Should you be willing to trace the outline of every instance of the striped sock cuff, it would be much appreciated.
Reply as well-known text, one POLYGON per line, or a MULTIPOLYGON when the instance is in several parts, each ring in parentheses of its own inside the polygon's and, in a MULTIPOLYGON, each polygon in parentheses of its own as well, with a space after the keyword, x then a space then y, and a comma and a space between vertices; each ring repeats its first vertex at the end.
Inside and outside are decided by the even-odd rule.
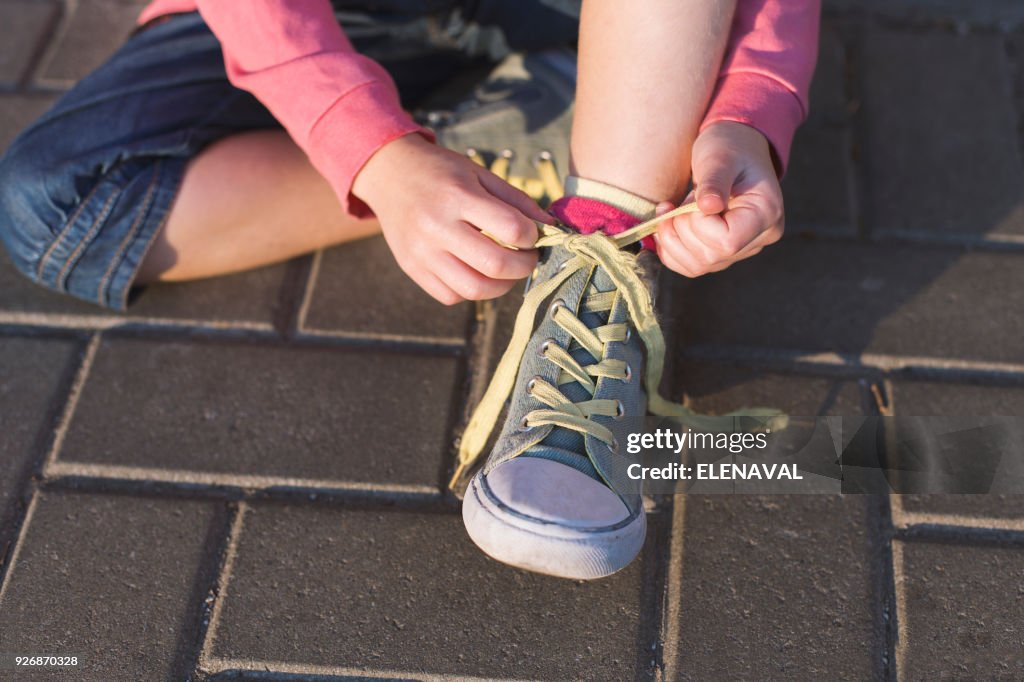
POLYGON ((599 181, 573 176, 567 176, 565 183, 565 196, 574 196, 596 200, 614 207, 632 216, 641 221, 654 217, 656 203, 617 187, 599 181))

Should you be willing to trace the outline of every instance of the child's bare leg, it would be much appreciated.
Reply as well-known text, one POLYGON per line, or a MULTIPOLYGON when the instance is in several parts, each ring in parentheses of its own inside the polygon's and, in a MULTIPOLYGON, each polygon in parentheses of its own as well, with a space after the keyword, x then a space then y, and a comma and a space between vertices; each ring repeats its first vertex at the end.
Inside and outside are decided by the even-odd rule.
POLYGON ((579 75, 572 140, 573 174, 619 187, 653 201, 682 200, 689 180, 691 149, 715 83, 728 35, 736 0, 650 0, 639 5, 613 0, 588 0, 583 5, 580 30, 579 75))
POLYGON ((140 283, 194 279, 244 270, 286 259, 327 246, 371 235, 381 230, 376 219, 360 220, 344 214, 333 191, 308 161, 307 157, 283 131, 268 130, 243 133, 226 138, 205 149, 190 164, 168 219, 143 262, 136 281, 140 283))

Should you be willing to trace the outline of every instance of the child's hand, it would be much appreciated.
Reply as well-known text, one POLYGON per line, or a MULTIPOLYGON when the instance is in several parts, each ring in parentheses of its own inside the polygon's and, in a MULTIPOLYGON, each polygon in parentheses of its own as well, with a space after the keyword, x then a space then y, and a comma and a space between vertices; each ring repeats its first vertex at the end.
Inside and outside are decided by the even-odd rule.
POLYGON ((504 294, 534 269, 538 253, 532 248, 539 234, 533 220, 550 223, 551 219, 526 194, 510 186, 488 170, 455 153, 435 145, 414 134, 401 137, 380 148, 357 175, 352 193, 367 203, 379 219, 386 240, 401 268, 430 295, 448 306, 466 300, 490 299, 504 294), (484 231, 506 244, 521 248, 520 252, 500 245, 480 232, 484 231))
MULTIPOLYGON (((782 194, 766 138, 754 128, 736 122, 720 122, 711 125, 699 135, 693 146, 692 161, 694 195, 701 212, 682 215, 661 224, 655 236, 660 258, 667 267, 687 277, 692 277, 723 270, 738 261, 759 253, 762 248, 779 240, 783 232, 784 219, 782 194)), ((659 215, 673 208, 666 203, 658 206, 659 215)))

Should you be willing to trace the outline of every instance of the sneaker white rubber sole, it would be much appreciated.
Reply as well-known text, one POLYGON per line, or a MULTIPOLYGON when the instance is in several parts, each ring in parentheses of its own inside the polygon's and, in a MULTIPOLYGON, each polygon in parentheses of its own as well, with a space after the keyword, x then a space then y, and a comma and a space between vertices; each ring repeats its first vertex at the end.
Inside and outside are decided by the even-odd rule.
POLYGON ((478 472, 470 482, 463 503, 463 520, 468 533, 477 546, 494 559, 519 568, 554 576, 573 579, 594 579, 607 576, 627 566, 639 553, 646 535, 646 519, 642 508, 631 514, 614 491, 572 467, 550 460, 531 457, 519 457, 497 466, 487 477, 478 472))

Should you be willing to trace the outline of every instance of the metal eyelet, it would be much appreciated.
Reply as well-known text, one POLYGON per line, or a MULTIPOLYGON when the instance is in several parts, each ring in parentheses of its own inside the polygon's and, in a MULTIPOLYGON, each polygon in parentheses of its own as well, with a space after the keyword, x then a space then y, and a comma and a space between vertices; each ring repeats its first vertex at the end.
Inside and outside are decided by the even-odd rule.
POLYGON ((614 418, 617 420, 621 420, 625 415, 625 410, 621 400, 616 400, 616 414, 614 418))
POLYGON ((536 376, 532 377, 527 384, 526 389, 527 394, 532 395, 534 388, 536 384, 542 377, 536 376))
POLYGON ((632 379, 632 373, 631 366, 626 362, 625 373, 625 377, 621 380, 625 383, 630 383, 632 379))
POLYGON ((565 260, 558 265, 557 270, 559 272, 563 271, 567 266, 569 262, 569 260, 565 260))
POLYGON ((511 149, 507 148, 500 151, 500 157, 511 160, 515 157, 515 152, 511 149))
POLYGON ((619 444, 616 438, 613 435, 612 442, 608 446, 609 450, 614 454, 619 454, 619 444))
POLYGON ((538 352, 541 357, 546 357, 546 352, 548 347, 556 343, 555 339, 551 338, 547 338, 540 346, 538 352))
POLYGON ((566 302, 562 299, 557 299, 553 301, 549 308, 549 316, 553 317, 556 313, 557 309, 566 307, 566 302))
POLYGON ((528 415, 524 415, 524 416, 520 422, 519 429, 521 432, 525 432, 529 431, 534 427, 528 424, 528 415))
POLYGON ((630 328, 627 324, 627 329, 625 338, 623 342, 624 343, 629 343, 631 339, 632 335, 631 326, 630 328))

